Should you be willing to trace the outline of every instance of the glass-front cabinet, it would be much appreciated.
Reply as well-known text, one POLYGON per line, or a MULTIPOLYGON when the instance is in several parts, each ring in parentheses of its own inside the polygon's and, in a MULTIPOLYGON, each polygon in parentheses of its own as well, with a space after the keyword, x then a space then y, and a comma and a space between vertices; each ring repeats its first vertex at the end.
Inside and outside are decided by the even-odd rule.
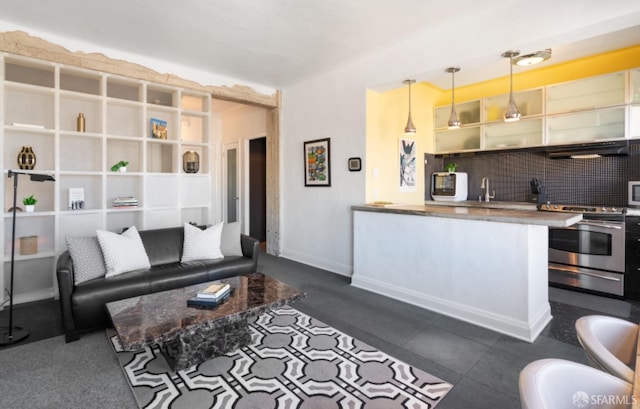
POLYGON ((456 109, 465 104, 480 105, 482 114, 478 122, 473 124, 474 130, 464 126, 458 130, 445 130, 451 106, 443 106, 434 108, 434 133, 436 154, 483 150, 517 149, 550 145, 581 143, 640 138, 640 68, 582 79, 513 93, 522 118, 516 122, 505 123, 502 118, 509 99, 509 94, 488 97, 481 100, 456 104, 456 109))
MULTIPOLYGON (((518 92, 514 92, 514 99, 523 119, 529 117, 543 114, 543 88, 529 90, 518 92)), ((483 108, 483 122, 487 122, 503 121, 504 113, 509 101, 509 93, 483 99, 484 110, 483 108)))
POLYGON ((625 85, 626 79, 625 72, 619 72, 610 74, 553 85, 547 87, 547 102, 546 111, 547 115, 566 112, 600 108, 623 104, 625 103, 625 85))
MULTIPOLYGON (((40 60, 0 53, 0 134, 4 174, 3 205, 3 268, 0 272, 0 288, 8 287, 10 271, 13 181, 6 176, 9 170, 53 175, 55 182, 36 183, 25 176, 20 177, 17 195, 16 250, 15 269, 20 278, 16 283, 14 301, 19 303, 56 296, 55 264, 57 257, 66 247, 65 235, 95 235, 96 228, 118 232, 134 224, 140 229, 176 226, 185 221, 208 225, 212 212, 211 149, 211 98, 209 94, 40 60), (35 165, 30 169, 18 170, 17 154, 29 146, 35 154, 35 165), (20 251, 20 237, 36 236, 38 250, 27 254, 20 251), (23 212, 22 198, 32 195, 38 199, 34 213, 23 212)), ((7 295, 1 294, 0 305, 7 295)))
POLYGON ((625 138, 625 112, 626 108, 623 106, 614 108, 585 111, 570 114, 549 116, 547 119, 547 132, 549 144, 565 144, 587 142, 597 142, 625 138))

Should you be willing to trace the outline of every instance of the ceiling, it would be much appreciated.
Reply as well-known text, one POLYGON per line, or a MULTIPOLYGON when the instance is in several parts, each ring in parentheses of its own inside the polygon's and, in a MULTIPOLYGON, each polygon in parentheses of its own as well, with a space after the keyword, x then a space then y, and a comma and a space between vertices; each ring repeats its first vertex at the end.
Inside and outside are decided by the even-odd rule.
MULTIPOLYGON (((24 28, 161 60, 165 60, 247 82, 275 88, 282 88, 367 55, 375 50, 381 50, 439 27, 448 26, 459 28, 460 35, 445 40, 433 34, 432 45, 433 50, 458 46, 468 52, 448 65, 457 65, 461 60, 466 64, 456 78, 457 86, 507 75, 506 63, 494 52, 473 54, 473 43, 482 39, 483 33, 495 32, 495 27, 482 27, 484 16, 503 11, 510 11, 535 3, 545 12, 555 5, 553 0, 487 0, 483 2, 474 0, 439 1, 413 0, 170 0, 139 1, 121 0, 97 1, 61 0, 0 0, 0 20, 24 28), (479 27, 460 25, 461 21, 471 22, 479 27)), ((542 48, 553 48, 553 58, 544 64, 556 63, 640 43, 640 26, 618 28, 604 25, 581 31, 579 36, 549 38, 542 48)), ((444 89, 450 87, 450 76, 440 68, 427 73, 407 72, 444 89)), ((640 2, 636 0, 607 0, 606 5, 611 8, 619 7, 620 15, 628 11, 640 14, 640 2)), ((527 15, 517 21, 505 21, 504 40, 508 44, 510 30, 520 30, 519 34, 527 34, 527 15)), ((604 3, 594 0, 562 0, 583 8, 604 3)), ((424 53, 429 44, 417 52, 424 53)))

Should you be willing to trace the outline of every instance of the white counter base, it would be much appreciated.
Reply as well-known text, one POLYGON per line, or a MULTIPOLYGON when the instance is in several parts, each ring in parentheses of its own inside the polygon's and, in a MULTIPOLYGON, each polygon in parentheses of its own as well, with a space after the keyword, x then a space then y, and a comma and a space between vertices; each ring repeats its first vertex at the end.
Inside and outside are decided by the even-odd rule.
POLYGON ((352 285, 472 323, 532 343, 552 318, 548 301, 548 226, 436 217, 417 215, 354 211, 354 270, 352 285))

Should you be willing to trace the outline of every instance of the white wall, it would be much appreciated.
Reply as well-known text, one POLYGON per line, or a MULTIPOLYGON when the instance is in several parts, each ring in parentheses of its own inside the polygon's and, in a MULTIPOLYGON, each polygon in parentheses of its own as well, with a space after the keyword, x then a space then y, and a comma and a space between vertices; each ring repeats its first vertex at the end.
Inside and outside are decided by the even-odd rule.
POLYGON ((222 142, 225 143, 250 139, 266 135, 266 109, 248 105, 237 105, 239 106, 223 111, 221 115, 222 123, 222 142))
POLYGON ((361 157, 365 161, 365 116, 366 88, 362 77, 351 72, 345 73, 341 70, 329 73, 289 88, 283 94, 283 107, 281 119, 281 156, 280 160, 281 200, 281 255, 299 261, 345 275, 352 275, 352 216, 350 205, 364 202, 365 192, 365 172, 349 172, 347 165, 348 157, 361 157), (330 137, 330 155, 331 187, 304 187, 304 165, 303 142, 330 137))

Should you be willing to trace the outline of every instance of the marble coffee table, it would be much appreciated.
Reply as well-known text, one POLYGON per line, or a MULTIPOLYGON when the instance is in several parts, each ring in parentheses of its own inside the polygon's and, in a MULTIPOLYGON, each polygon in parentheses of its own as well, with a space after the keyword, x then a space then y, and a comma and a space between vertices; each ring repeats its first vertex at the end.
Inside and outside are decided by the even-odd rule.
POLYGON ((232 295, 223 303, 213 309, 200 309, 187 306, 187 300, 214 282, 207 282, 182 288, 145 295, 107 303, 107 308, 123 349, 132 351, 155 344, 161 345, 163 354, 174 371, 185 369, 217 356, 233 351, 251 342, 251 336, 247 320, 268 310, 296 301, 306 295, 301 291, 262 273, 257 273, 214 281, 229 283, 233 289, 232 295))

